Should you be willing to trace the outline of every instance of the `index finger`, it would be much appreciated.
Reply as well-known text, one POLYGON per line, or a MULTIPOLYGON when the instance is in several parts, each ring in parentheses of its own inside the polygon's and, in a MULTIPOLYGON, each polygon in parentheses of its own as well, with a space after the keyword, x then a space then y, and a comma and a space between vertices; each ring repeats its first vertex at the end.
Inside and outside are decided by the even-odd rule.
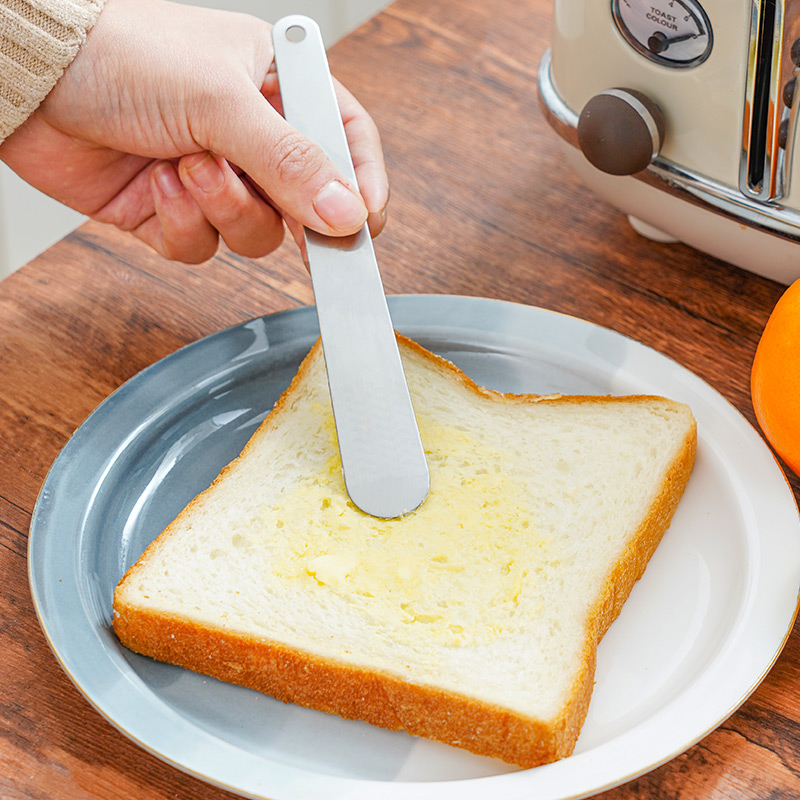
MULTIPOLYGON (((334 78, 334 85, 360 192, 370 215, 383 219, 389 197, 389 184, 380 136, 377 126, 371 116, 349 91, 338 81, 334 78)), ((369 224, 374 236, 373 224, 369 224)))

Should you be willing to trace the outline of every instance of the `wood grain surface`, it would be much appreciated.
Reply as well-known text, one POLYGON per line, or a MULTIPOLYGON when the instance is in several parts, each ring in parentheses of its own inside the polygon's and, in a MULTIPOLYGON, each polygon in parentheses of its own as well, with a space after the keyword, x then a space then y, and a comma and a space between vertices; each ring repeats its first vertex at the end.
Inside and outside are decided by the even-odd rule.
MULTIPOLYGON (((568 172, 537 103, 536 71, 550 36, 551 0, 399 0, 331 50, 332 71, 362 100, 381 128, 392 186, 389 222, 376 247, 388 293, 435 293, 492 297, 541 306, 599 323, 654 347, 703 377, 753 422, 748 376, 758 337, 784 287, 681 246, 653 244, 637 236, 620 214, 594 197, 568 172)), ((60 449, 93 408, 125 380, 182 345, 248 318, 313 302, 309 280, 294 246, 287 243, 269 257, 250 261, 224 250, 200 267, 166 262, 124 233, 90 222, 0 284, 0 734, 0 796, 5 800, 167 800, 221 800, 232 795, 187 776, 138 748, 92 709, 58 666, 38 625, 27 586, 26 539, 37 492, 60 449)), ((654 772, 601 795, 606 800, 728 800, 735 798, 795 798, 800 796, 800 634, 795 629, 773 670, 743 707, 705 739, 654 772)))

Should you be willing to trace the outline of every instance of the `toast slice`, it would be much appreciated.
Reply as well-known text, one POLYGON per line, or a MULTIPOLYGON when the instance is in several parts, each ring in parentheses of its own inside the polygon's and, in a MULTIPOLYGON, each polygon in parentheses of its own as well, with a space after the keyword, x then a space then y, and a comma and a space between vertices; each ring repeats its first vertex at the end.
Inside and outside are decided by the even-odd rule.
POLYGON ((367 517, 350 502, 344 488, 321 348, 314 346, 288 389, 239 455, 154 541, 116 587, 113 626, 121 642, 134 651, 312 708, 435 739, 528 768, 570 755, 585 718, 593 684, 597 644, 619 612, 667 528, 691 473, 696 448, 696 426, 689 407, 663 398, 506 395, 478 387, 455 366, 400 336, 401 353, 431 472, 431 493, 418 510, 396 521, 367 517))

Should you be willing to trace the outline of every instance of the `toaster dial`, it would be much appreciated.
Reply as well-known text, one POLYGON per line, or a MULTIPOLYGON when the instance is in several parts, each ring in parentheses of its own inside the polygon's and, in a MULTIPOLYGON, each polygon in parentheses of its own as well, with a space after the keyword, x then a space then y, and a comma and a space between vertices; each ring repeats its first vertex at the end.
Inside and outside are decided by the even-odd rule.
POLYGON ((580 115, 577 126, 578 145, 589 162, 598 169, 611 175, 632 175, 644 169, 658 156, 665 133, 665 123, 663 115, 657 104, 646 95, 636 90, 627 88, 611 88, 592 97, 584 107, 580 115))
POLYGON ((711 25, 706 12, 697 0, 611 0, 612 15, 621 34, 632 47, 652 61, 670 67, 691 67, 702 63, 711 52, 713 41, 711 25))

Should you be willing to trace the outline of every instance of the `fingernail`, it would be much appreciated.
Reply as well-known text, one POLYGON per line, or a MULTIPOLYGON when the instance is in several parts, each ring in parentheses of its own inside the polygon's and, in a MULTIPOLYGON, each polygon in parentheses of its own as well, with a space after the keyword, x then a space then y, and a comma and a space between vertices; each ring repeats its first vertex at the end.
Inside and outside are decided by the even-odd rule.
POLYGON ((327 184, 319 193, 314 202, 314 207, 318 215, 332 228, 336 230, 352 230, 364 224, 367 214, 363 201, 340 181, 334 180, 327 184))
POLYGON ((385 207, 378 212, 369 212, 367 222, 370 233, 373 238, 377 236, 381 233, 385 226, 387 218, 387 211, 385 207))
POLYGON ((168 198, 176 198, 183 192, 184 188, 174 167, 170 164, 166 163, 156 165, 153 169, 153 177, 161 193, 168 198))
POLYGON ((187 168, 186 173, 197 186, 204 192, 213 193, 219 191, 223 183, 223 174, 216 160, 207 152, 205 156, 194 165, 187 168))

